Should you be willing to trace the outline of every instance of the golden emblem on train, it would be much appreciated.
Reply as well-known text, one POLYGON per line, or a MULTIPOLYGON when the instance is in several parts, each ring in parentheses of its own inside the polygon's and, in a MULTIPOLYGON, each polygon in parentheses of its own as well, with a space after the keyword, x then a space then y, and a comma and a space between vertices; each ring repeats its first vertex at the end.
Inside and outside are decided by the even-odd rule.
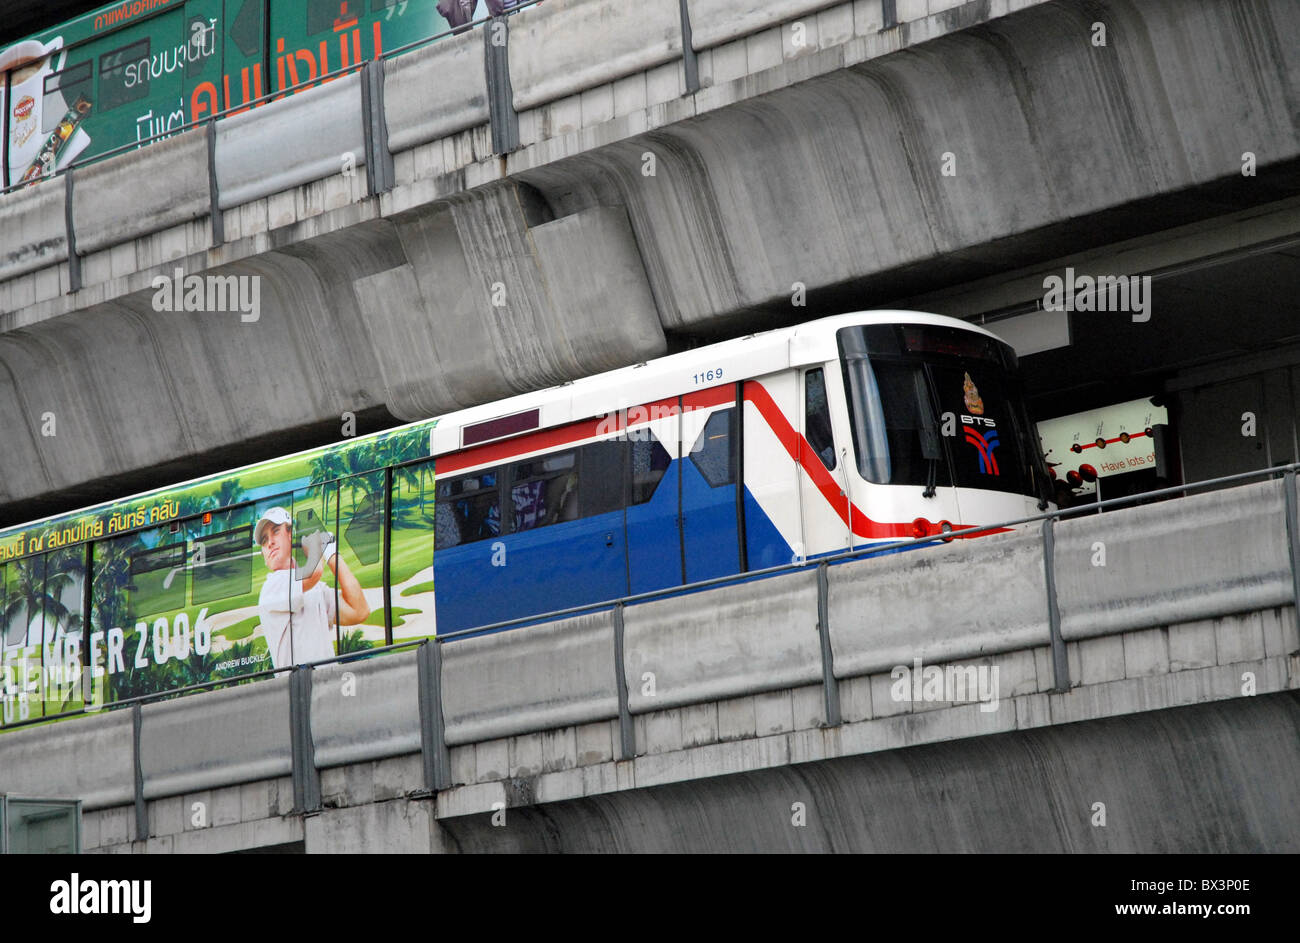
POLYGON ((978 390, 968 373, 965 373, 963 387, 965 408, 973 415, 982 415, 984 412, 984 406, 978 390))

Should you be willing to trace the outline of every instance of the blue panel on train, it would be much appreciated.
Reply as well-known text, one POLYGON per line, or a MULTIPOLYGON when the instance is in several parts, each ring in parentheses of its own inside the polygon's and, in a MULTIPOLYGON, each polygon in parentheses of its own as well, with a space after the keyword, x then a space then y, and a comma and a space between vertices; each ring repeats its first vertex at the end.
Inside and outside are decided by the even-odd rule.
POLYGON ((494 580, 493 597, 484 603, 505 613, 497 619, 514 618, 619 598, 627 594, 623 512, 619 510, 595 516, 512 534, 504 538, 506 566, 496 567, 501 576, 494 580))
POLYGON ((628 507, 626 511, 630 589, 632 595, 682 584, 680 533, 678 523, 678 462, 673 461, 658 481, 653 494, 648 501, 628 507))
POLYGON ((795 551, 783 537, 746 488, 744 495, 747 560, 749 570, 756 570, 792 563, 795 551))
POLYGON ((443 634, 501 621, 621 597, 627 593, 623 511, 614 512, 440 550, 435 555, 438 631, 443 634))
POLYGON ((716 485, 710 485, 693 460, 682 463, 682 499, 686 553, 686 583, 739 573, 739 552, 736 513, 735 482, 724 478, 716 485))

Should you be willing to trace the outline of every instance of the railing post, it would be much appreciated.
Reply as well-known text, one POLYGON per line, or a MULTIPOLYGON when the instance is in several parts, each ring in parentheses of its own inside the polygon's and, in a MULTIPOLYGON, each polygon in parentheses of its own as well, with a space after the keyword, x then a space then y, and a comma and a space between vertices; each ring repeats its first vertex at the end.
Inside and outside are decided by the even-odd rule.
POLYGON ((821 652, 824 696, 827 726, 841 726, 842 718, 837 679, 834 674, 833 657, 829 628, 828 563, 823 562, 818 565, 817 576, 818 600, 818 621, 817 626, 821 652))
POLYGON ((684 73, 686 93, 693 94, 699 91, 701 87, 698 75, 698 56, 693 48, 692 33, 688 5, 688 0, 680 0, 681 33, 682 37, 684 73))
POLYGON ((421 732, 421 751, 425 788, 431 794, 448 788, 451 784, 449 751, 445 739, 445 721, 441 696, 442 656, 440 642, 435 637, 422 644, 417 653, 417 685, 421 732))
POLYGON ((213 248, 224 244, 224 218, 219 203, 219 189, 216 165, 216 154, 217 134, 216 119, 208 120, 206 128, 207 157, 209 181, 210 221, 213 248))
POLYGON ((300 813, 318 812, 321 808, 321 798, 319 772, 315 766, 311 727, 312 668, 298 665, 291 674, 289 687, 292 766, 294 793, 294 811, 300 813))
POLYGON ((624 657, 624 603, 620 602, 614 606, 613 612, 615 675, 618 705, 620 732, 620 760, 633 760, 636 754, 635 732, 630 711, 624 657))
POLYGON ((1054 691, 1060 693, 1067 692, 1070 688, 1070 680, 1066 646, 1061 633, 1061 623, 1054 574, 1054 519, 1050 518, 1043 521, 1043 550, 1050 639, 1054 680, 1054 691))
POLYGON ((501 155, 516 150, 519 146, 518 116, 513 105, 513 95, 509 67, 509 24, 507 16, 500 16, 490 20, 484 28, 485 50, 485 72, 489 106, 489 114, 493 154, 501 155))
POLYGON ((395 186, 392 155, 389 151, 387 130, 384 111, 384 60, 378 59, 367 62, 360 72, 365 156, 367 175, 367 195, 372 196, 389 191, 395 186))
POLYGON ((136 824, 136 840, 146 840, 149 834, 147 807, 143 794, 144 777, 141 757, 142 705, 137 703, 132 706, 133 772, 134 809, 136 824))
POLYGON ((1297 497, 1296 493, 1297 477, 1295 468, 1288 468, 1283 478, 1289 555, 1293 588, 1293 604, 1300 613, 1300 512, 1297 507, 1297 497))
POLYGON ((882 0, 881 6, 882 8, 882 31, 894 28, 898 25, 896 0, 882 0))
POLYGON ((70 167, 65 173, 65 224, 69 271, 69 293, 79 291, 82 286, 80 260, 77 254, 73 208, 74 190, 73 171, 70 167))

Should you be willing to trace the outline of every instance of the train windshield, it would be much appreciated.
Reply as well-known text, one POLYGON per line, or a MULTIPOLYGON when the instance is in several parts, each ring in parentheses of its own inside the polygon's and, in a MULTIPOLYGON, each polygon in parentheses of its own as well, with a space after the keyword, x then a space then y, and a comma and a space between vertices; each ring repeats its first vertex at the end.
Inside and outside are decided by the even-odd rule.
POLYGON ((1024 405, 1014 351, 1004 343, 972 331, 935 325, 892 324, 843 328, 837 334, 858 469, 864 480, 878 484, 916 485, 931 493, 938 487, 978 488, 1048 498, 1048 477, 1024 405))

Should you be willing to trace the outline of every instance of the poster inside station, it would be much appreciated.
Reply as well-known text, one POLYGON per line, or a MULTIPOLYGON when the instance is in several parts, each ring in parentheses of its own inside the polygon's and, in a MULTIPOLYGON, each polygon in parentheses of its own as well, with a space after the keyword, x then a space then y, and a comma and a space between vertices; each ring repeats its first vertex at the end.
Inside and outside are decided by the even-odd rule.
POLYGON ((1133 472, 1156 469, 1154 426, 1168 424, 1168 409, 1156 405, 1149 399, 1139 399, 1038 422, 1038 431, 1044 453, 1058 480, 1064 480, 1070 472, 1077 472, 1086 464, 1096 475, 1083 475, 1074 490, 1078 497, 1093 495, 1099 489, 1096 481, 1133 472))

